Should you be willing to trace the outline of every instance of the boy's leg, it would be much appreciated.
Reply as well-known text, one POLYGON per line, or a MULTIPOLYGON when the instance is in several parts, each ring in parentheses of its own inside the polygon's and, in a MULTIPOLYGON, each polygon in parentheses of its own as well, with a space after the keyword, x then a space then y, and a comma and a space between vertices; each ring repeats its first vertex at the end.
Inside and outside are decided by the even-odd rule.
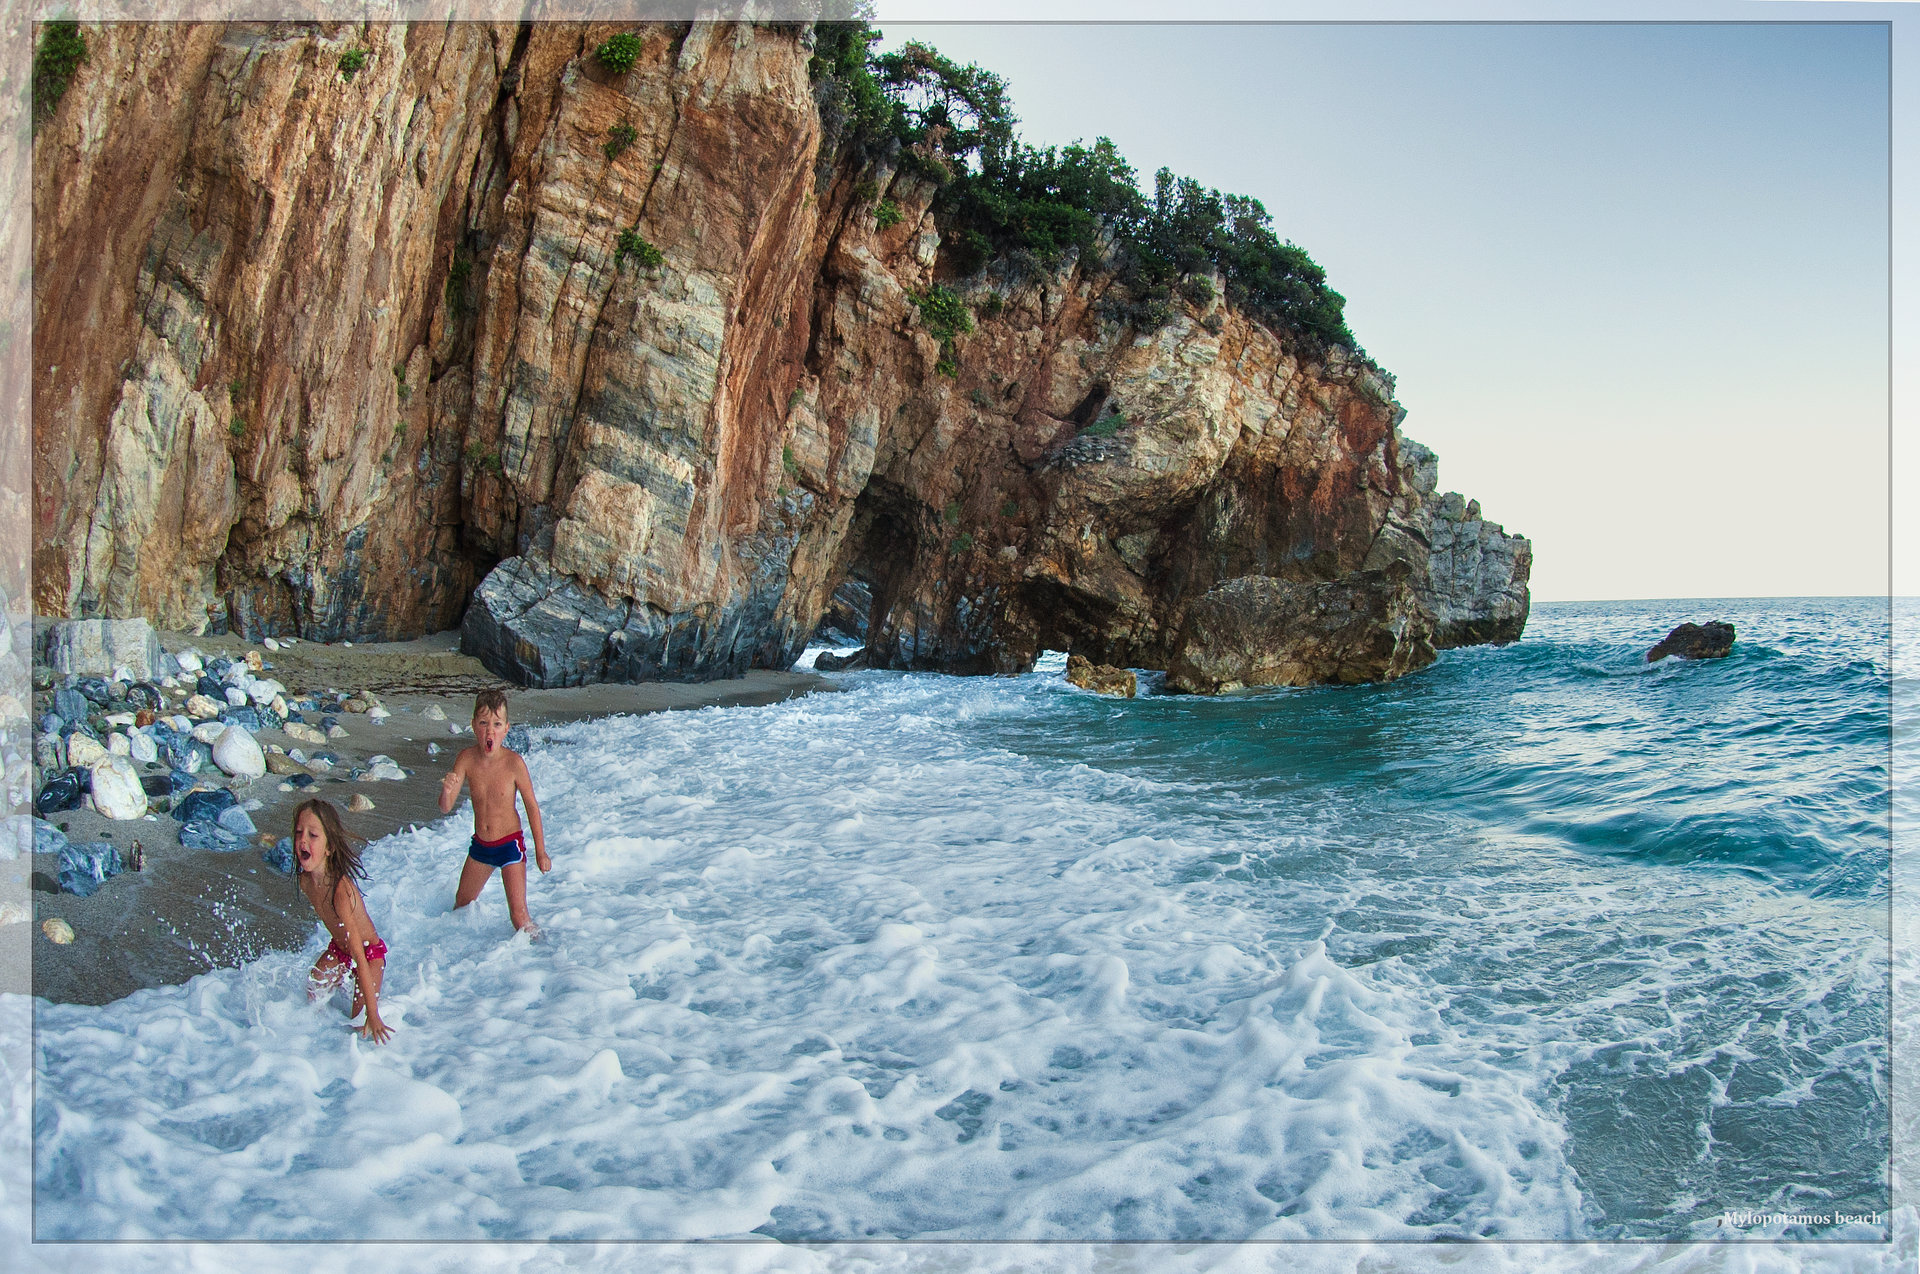
POLYGON ((456 909, 466 906, 477 898, 488 878, 494 869, 470 857, 465 859, 454 903, 456 909))
POLYGON ((508 902, 511 922, 516 930, 527 929, 531 923, 526 903, 526 864, 524 860, 499 869, 508 902))

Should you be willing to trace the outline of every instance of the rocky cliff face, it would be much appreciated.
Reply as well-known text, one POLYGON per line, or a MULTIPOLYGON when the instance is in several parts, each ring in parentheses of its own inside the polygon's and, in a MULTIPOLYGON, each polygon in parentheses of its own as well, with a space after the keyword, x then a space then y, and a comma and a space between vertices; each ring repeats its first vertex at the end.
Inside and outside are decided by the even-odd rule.
MULTIPOLYGON (((1181 655, 1193 603, 1236 579, 1340 587, 1402 563, 1434 645, 1512 639, 1524 624, 1529 550, 1458 496, 1436 497, 1433 455, 1402 437, 1389 378, 1339 351, 1312 359, 1219 299, 1188 305, 1155 331, 1131 327, 1101 263, 1070 258, 1050 270, 1001 262, 957 278, 929 209, 935 189, 890 165, 823 155, 804 28, 686 23, 648 28, 634 69, 614 76, 591 56, 617 25, 305 24, 90 27, 95 52, 36 141, 35 604, 44 614, 149 616, 162 625, 355 638, 409 636, 464 620, 467 643, 500 671, 534 684, 719 675, 791 661, 849 579, 871 590, 867 637, 875 664, 966 672, 1021 670, 1044 648, 1069 648, 1104 663, 1165 667, 1181 655), (958 294, 974 317, 949 366, 917 303, 937 284, 958 294), (356 47, 370 56, 349 80, 340 59, 356 47), (884 228, 874 216, 883 198, 903 214, 884 228)), ((1419 662, 1390 651, 1383 676, 1419 662)))

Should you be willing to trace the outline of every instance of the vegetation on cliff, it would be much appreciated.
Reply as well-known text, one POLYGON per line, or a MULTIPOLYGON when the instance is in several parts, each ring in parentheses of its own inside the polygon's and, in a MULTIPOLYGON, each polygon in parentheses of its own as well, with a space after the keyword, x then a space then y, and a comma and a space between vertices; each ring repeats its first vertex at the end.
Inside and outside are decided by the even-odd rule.
POLYGON ((86 62, 88 55, 86 38, 76 19, 64 18, 42 24, 42 32, 33 63, 33 114, 36 124, 51 114, 64 94, 75 72, 86 62))
POLYGON ((1344 300, 1305 250, 1278 237, 1261 202, 1248 196, 1225 194, 1163 168, 1155 174, 1151 193, 1142 191, 1135 172, 1106 137, 1089 146, 1035 147, 1018 140, 1004 78, 972 64, 961 66, 924 44, 910 43, 890 54, 873 52, 881 34, 865 21, 818 23, 811 72, 831 144, 861 156, 891 155, 941 186, 935 206, 947 248, 964 274, 994 258, 1015 253, 1049 265, 1071 250, 1092 255, 1108 240, 1111 265, 1131 298, 1126 317, 1142 327, 1157 328, 1171 316, 1176 292, 1199 305, 1212 299, 1211 275, 1218 270, 1231 301, 1256 317, 1315 346, 1359 347, 1343 317, 1344 300))

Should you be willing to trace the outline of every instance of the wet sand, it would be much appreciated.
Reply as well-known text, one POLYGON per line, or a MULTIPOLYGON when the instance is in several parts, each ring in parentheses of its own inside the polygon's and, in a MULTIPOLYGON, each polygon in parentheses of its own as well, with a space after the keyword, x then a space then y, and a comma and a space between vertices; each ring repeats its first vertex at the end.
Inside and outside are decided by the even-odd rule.
MULTIPOLYGON (((88 899, 57 892, 57 856, 37 855, 0 863, 0 898, 31 898, 33 922, 0 924, 0 991, 25 991, 59 1002, 103 1004, 148 987, 176 984, 212 967, 236 965, 270 950, 303 948, 318 922, 293 881, 261 860, 263 848, 289 832, 293 809, 311 796, 324 796, 342 809, 348 829, 373 840, 411 825, 438 821, 439 780, 471 737, 472 695, 487 686, 507 690, 512 722, 535 727, 604 716, 717 706, 752 706, 835 687, 813 674, 757 671, 738 679, 695 684, 661 683, 526 690, 497 679, 476 660, 458 653, 458 633, 442 633, 404 643, 321 645, 303 642, 276 652, 236 638, 162 634, 165 650, 196 649, 209 656, 260 650, 272 676, 302 695, 326 689, 373 692, 392 715, 379 723, 357 714, 336 714, 349 736, 328 743, 343 763, 308 789, 282 793, 278 776, 229 784, 238 799, 259 798, 263 807, 250 813, 265 843, 230 853, 183 849, 171 814, 115 823, 83 808, 52 816, 74 842, 110 840, 127 858, 137 840, 147 856, 144 871, 116 874, 88 899), (350 766, 382 752, 413 773, 406 781, 351 782, 345 776, 350 766), (56 946, 38 927, 51 916, 66 920, 76 932, 73 943, 56 946), (355 792, 375 802, 372 812, 345 812, 355 792), (431 721, 424 710, 437 703, 449 720, 431 721)), ((277 730, 261 730, 260 743, 313 750, 277 730)), ((452 890, 458 864, 449 864, 448 891, 452 890)))

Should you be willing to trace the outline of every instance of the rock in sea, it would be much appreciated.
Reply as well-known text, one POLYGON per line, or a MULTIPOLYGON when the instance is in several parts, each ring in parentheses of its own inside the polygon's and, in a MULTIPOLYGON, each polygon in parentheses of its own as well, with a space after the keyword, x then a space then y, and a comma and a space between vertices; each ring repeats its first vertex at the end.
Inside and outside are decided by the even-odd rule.
POLYGON ((138 772, 129 758, 120 756, 112 756, 91 766, 91 790, 95 807, 104 817, 122 821, 141 818, 147 813, 148 803, 138 772))
POLYGON ((1132 670, 1104 664, 1096 665, 1080 654, 1069 655, 1064 676, 1070 684, 1102 694, 1128 698, 1136 697, 1137 679, 1132 670))
POLYGON ((1684 623, 1675 628, 1660 642, 1648 651, 1645 659, 1650 663, 1669 656, 1676 656, 1688 659, 1714 659, 1727 657, 1731 652, 1735 639, 1735 628, 1729 623, 1716 621, 1701 625, 1684 623))
POLYGON ((259 744, 246 729, 237 724, 228 727, 214 744, 214 761, 226 774, 249 778, 263 777, 266 772, 265 756, 259 744))

